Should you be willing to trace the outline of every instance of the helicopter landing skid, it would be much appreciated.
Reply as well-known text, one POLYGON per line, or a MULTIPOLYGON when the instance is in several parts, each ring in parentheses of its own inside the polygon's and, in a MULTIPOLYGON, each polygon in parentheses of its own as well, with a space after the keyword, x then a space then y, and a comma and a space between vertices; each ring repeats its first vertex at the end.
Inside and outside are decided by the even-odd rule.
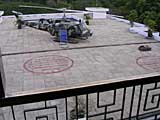
MULTIPOLYGON (((69 38, 68 43, 75 44, 79 43, 79 40, 75 38, 69 38)), ((54 40, 55 42, 59 42, 61 41, 57 38, 55 38, 54 40)))

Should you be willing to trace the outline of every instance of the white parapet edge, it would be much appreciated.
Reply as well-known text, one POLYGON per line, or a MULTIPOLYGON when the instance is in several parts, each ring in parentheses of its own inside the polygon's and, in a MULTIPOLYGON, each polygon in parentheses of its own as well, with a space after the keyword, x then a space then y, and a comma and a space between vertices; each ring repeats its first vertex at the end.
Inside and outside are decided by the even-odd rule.
POLYGON ((0 11, 0 23, 2 23, 3 19, 2 18, 3 13, 4 15, 4 11, 0 11))
POLYGON ((3 20, 1 16, 0 17, 0 22, 1 24, 3 20))
MULTIPOLYGON (((145 37, 147 37, 147 35, 148 27, 143 24, 135 22, 134 23, 134 27, 129 28, 130 31, 134 33, 136 33, 145 37)), ((120 18, 112 17, 111 19, 121 22, 123 22, 129 24, 130 23, 129 20, 127 20, 120 18)), ((158 32, 154 32, 153 35, 153 36, 156 41, 160 41, 160 37, 158 32)))

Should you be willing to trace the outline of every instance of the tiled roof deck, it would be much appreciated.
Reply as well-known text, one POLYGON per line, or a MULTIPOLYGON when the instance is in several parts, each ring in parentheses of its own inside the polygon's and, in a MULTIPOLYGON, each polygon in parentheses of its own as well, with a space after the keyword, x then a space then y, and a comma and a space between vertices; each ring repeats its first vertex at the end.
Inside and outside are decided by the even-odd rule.
MULTIPOLYGON (((69 44, 69 49, 65 50, 57 43, 53 41, 53 38, 49 33, 27 27, 19 31, 14 24, 16 19, 10 18, 5 18, 2 24, 0 24, 0 40, 1 50, 3 55, 3 60, 6 79, 6 95, 8 96, 16 94, 16 92, 20 92, 30 90, 34 90, 48 88, 55 88, 69 87, 74 85, 87 84, 91 82, 104 80, 122 77, 125 77, 137 75, 141 75, 154 72, 159 72, 160 70, 158 67, 154 69, 146 69, 136 63, 142 57, 147 56, 151 57, 156 56, 156 59, 159 59, 160 53, 160 45, 158 41, 152 40, 148 40, 139 35, 130 33, 128 29, 130 26, 122 22, 118 22, 113 20, 108 19, 98 20, 92 20, 91 23, 90 28, 93 32, 93 36, 86 41, 82 41, 77 44, 69 44), (30 71, 25 68, 25 63, 29 61, 33 62, 32 67, 37 65, 42 65, 47 64, 47 68, 49 64, 53 65, 53 66, 48 69, 55 69, 54 63, 49 63, 52 61, 47 61, 49 56, 55 57, 56 56, 60 56, 67 57, 73 61, 73 66, 70 68, 62 72, 45 74, 41 73, 34 73, 34 69, 30 71), (141 52, 138 50, 138 46, 146 44, 152 47, 152 51, 146 52, 141 52), (39 57, 43 57, 46 61, 42 60, 40 64, 34 61, 40 58, 39 57)), ((39 70, 42 71, 42 69, 39 70)))
MULTIPOLYGON (((57 43, 53 41, 54 38, 48 33, 30 28, 27 27, 21 30, 18 30, 15 25, 15 19, 11 18, 5 18, 3 23, 0 24, 0 45, 3 56, 2 56, 6 81, 6 96, 12 96, 25 92, 33 90, 40 90, 51 88, 53 89, 70 87, 87 84, 87 85, 93 82, 102 82, 102 80, 108 80, 128 77, 153 73, 155 72, 160 73, 160 43, 154 40, 148 40, 139 35, 130 33, 128 30, 130 26, 122 22, 118 22, 110 19, 92 20, 91 22, 90 29, 94 32, 93 36, 86 41, 82 41, 77 44, 69 44, 69 49, 64 49, 57 43), (152 49, 152 51, 145 52, 141 52, 137 49, 141 45, 149 45, 152 49)), ((24 120, 24 110, 39 108, 44 106, 43 102, 39 103, 15 106, 14 105, 14 110, 17 120, 24 120)), ((47 101, 47 106, 55 105, 58 107, 59 119, 61 120, 65 120, 65 99, 58 99, 60 100, 47 101)), ((27 114, 27 119, 34 120, 37 116, 47 114, 50 119, 55 120, 55 110, 51 109, 49 110, 29 112, 27 114)), ((91 94, 89 97, 89 109, 92 112, 103 112, 104 110, 100 108, 97 109, 96 100, 97 99, 95 94, 91 94)), ((0 109, 0 120, 11 120, 13 117, 10 109, 8 107, 0 109)), ((103 103, 111 103, 113 96, 113 90, 105 93, 101 93, 100 102, 103 103)), ((123 90, 117 90, 116 104, 113 106, 113 110, 122 106, 122 96, 123 90)), ((71 109, 74 105, 74 98, 68 98, 68 105, 71 109)), ((139 86, 136 86, 135 98, 137 101, 139 94, 139 86)), ((125 114, 128 114, 129 108, 127 104, 125 107, 125 114)), ((132 91, 129 88, 126 96, 130 96, 132 91)), ((132 107, 136 110, 136 105, 132 107)), ((95 117, 91 120, 97 120, 95 117)), ((148 86, 152 88, 152 85, 148 86)), ((126 97, 127 100, 130 97, 126 97)))

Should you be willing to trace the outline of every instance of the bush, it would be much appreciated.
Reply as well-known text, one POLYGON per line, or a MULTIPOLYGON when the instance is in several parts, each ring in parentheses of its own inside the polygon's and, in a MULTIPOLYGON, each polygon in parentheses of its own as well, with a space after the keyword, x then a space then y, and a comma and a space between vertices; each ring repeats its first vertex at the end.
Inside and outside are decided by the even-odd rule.
POLYGON ((131 24, 131 27, 133 27, 133 22, 137 21, 138 16, 136 10, 131 10, 133 11, 130 11, 129 15, 127 17, 131 24))
POLYGON ((155 30, 156 22, 154 20, 146 18, 144 21, 145 24, 149 27, 148 30, 148 37, 153 37, 152 31, 153 32, 155 30))
POLYGON ((150 29, 155 30, 156 24, 156 22, 154 20, 150 19, 145 19, 144 22, 150 29))

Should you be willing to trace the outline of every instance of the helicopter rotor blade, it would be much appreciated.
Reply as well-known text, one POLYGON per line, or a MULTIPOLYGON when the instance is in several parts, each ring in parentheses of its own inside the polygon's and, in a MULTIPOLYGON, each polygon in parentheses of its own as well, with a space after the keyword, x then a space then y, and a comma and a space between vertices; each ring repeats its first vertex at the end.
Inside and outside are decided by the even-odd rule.
POLYGON ((31 6, 23 5, 19 5, 19 7, 26 8, 31 8, 44 9, 52 10, 61 11, 63 12, 64 10, 56 8, 47 7, 37 6, 31 6))
POLYGON ((55 8, 47 7, 37 6, 33 6, 23 5, 19 5, 19 7, 26 8, 31 8, 44 9, 52 10, 64 12, 64 11, 67 12, 73 12, 77 13, 80 12, 76 10, 72 10, 65 8, 55 8))

